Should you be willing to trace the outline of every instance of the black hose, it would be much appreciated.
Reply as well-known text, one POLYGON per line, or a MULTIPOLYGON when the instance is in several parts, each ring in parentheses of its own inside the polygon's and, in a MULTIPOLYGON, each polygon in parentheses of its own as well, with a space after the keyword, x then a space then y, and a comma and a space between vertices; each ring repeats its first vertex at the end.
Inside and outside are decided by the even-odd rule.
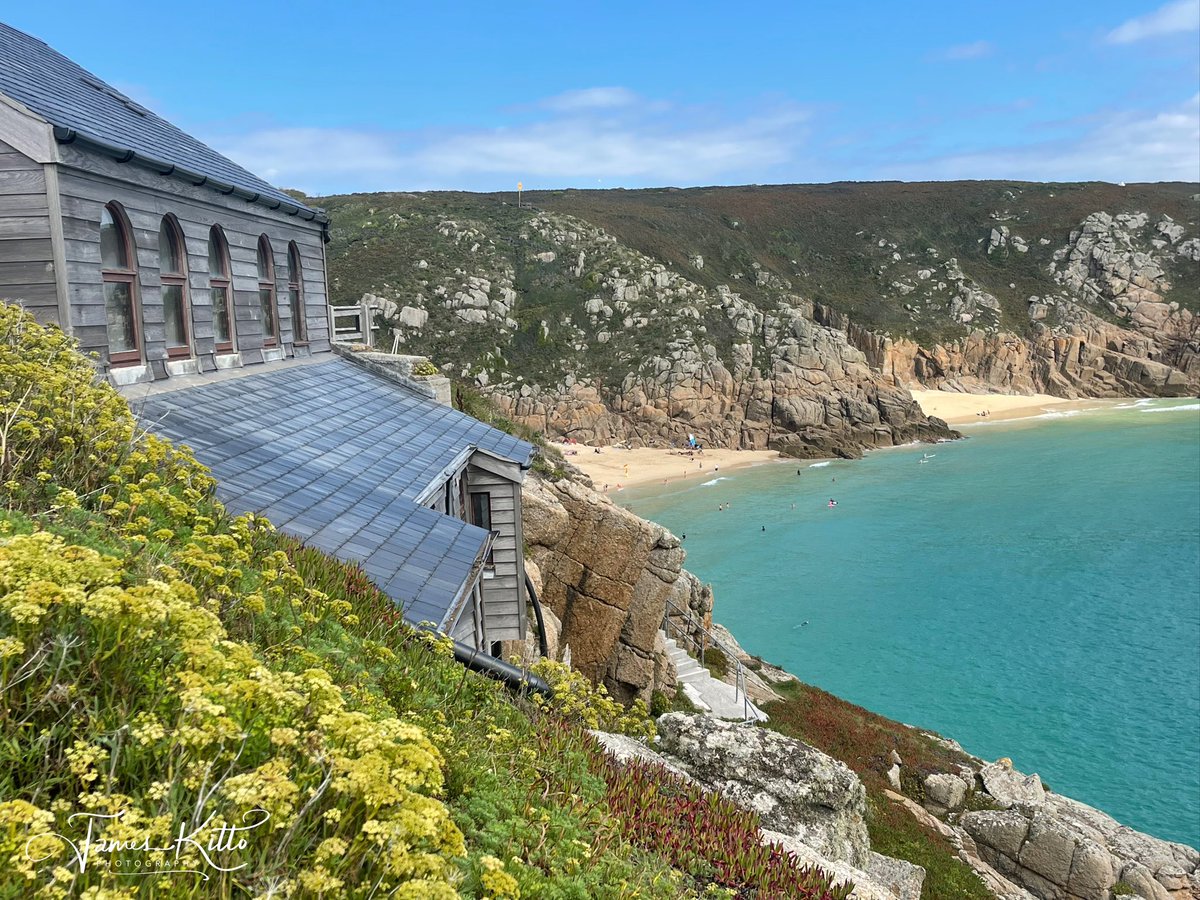
POLYGON ((540 655, 544 658, 548 658, 549 654, 542 608, 537 593, 527 572, 525 572, 525 583, 533 608, 537 626, 540 655))
POLYGON ((476 649, 464 643, 454 640, 453 645, 455 659, 468 668, 504 682, 514 687, 535 691, 548 696, 552 695, 552 689, 548 683, 539 676, 476 649))

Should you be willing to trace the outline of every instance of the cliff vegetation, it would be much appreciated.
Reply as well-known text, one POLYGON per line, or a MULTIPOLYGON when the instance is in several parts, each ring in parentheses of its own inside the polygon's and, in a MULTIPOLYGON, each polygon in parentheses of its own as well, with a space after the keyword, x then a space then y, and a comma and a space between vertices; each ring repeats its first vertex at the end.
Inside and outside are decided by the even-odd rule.
POLYGON ((546 671, 558 684, 553 701, 536 704, 456 665, 441 637, 408 627, 363 573, 278 534, 261 518, 231 516, 214 497, 214 481, 187 451, 139 431, 127 406, 60 332, 42 328, 14 307, 0 305, 0 846, 0 897, 394 896, 401 897, 841 897, 783 852, 742 853, 735 837, 757 826, 753 816, 693 798, 648 773, 613 768, 583 726, 644 734, 651 725, 636 705, 629 711, 553 666, 546 671), (695 848, 656 838, 641 826, 692 808, 715 839, 695 848))

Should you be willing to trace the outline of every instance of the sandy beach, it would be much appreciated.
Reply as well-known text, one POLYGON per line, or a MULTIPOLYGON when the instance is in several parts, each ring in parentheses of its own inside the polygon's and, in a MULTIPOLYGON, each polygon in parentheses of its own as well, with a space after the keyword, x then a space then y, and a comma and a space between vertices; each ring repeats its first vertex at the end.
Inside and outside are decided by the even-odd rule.
MULTIPOLYGON (((628 449, 610 446, 595 448, 586 445, 555 443, 570 462, 591 478, 597 489, 612 494, 627 488, 669 483, 689 479, 709 480, 722 471, 783 460, 777 452, 768 450, 759 451, 712 448, 690 456, 681 451, 652 448, 628 449)), ((1082 403, 1095 405, 1097 401, 1068 400, 1048 395, 969 394, 928 390, 911 392, 926 414, 940 417, 952 425, 968 425, 987 421, 1020 419, 1039 415, 1051 408, 1071 408, 1082 403), (979 416, 985 410, 988 416, 979 416)))
POLYGON ((625 488, 675 482, 683 480, 708 480, 723 472, 750 465, 761 464, 782 459, 776 451, 711 449, 689 456, 678 451, 655 448, 626 449, 613 447, 595 448, 580 444, 553 444, 565 455, 567 460, 591 478, 596 488, 612 495, 625 488))
MULTIPOLYGON (((963 425, 989 420, 1016 419, 1039 415, 1052 407, 1082 403, 1045 394, 1020 395, 1006 394, 972 394, 927 390, 912 390, 911 394, 920 405, 925 414, 942 418, 950 425, 963 425), (985 410, 988 416, 979 416, 985 410)), ((1094 405, 1095 400, 1086 401, 1094 405)))

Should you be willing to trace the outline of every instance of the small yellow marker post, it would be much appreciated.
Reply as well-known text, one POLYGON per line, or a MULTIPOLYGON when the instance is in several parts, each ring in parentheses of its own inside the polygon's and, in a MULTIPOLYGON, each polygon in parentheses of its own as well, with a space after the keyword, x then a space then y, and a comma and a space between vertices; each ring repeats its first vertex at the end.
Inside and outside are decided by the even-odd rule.
POLYGON ((518 208, 521 209, 521 204, 522 182, 519 181, 517 186, 518 190, 518 208))

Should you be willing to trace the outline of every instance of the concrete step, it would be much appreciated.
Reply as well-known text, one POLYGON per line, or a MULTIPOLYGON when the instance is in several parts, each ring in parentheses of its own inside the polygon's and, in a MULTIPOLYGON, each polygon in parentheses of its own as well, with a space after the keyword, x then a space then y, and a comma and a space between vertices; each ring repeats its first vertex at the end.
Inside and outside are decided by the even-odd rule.
POLYGON ((712 709, 705 701, 703 697, 697 689, 692 685, 687 683, 682 683, 680 688, 695 707, 702 712, 711 713, 712 709))
POLYGON ((765 721, 768 717, 752 704, 747 705, 744 696, 733 686, 712 677, 711 673, 672 638, 665 638, 668 654, 676 668, 676 676, 679 687, 699 711, 721 718, 741 720, 749 713, 749 718, 765 721))

